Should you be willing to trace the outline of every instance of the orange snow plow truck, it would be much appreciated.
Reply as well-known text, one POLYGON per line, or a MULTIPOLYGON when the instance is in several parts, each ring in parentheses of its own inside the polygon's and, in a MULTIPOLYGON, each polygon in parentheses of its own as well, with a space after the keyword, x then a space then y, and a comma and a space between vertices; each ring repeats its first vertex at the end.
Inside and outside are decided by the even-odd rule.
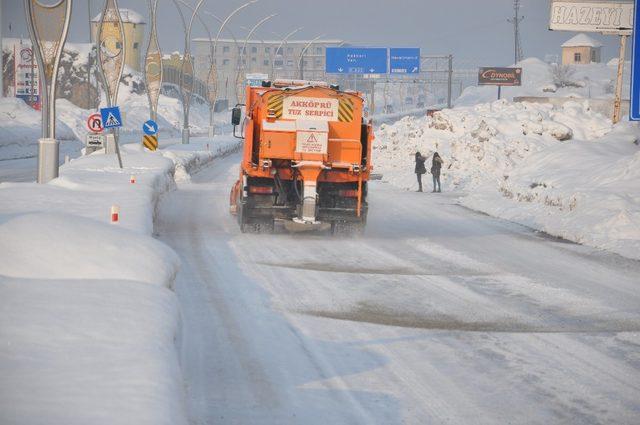
POLYGON ((245 140, 239 179, 232 188, 230 198, 231 213, 236 215, 242 232, 272 232, 276 222, 282 222, 288 231, 324 230, 329 229, 335 234, 361 233, 364 229, 367 215, 367 185, 371 169, 371 147, 373 139, 372 124, 363 119, 363 97, 359 92, 340 91, 339 87, 322 82, 277 79, 274 83, 263 81, 260 87, 246 86, 246 104, 236 106, 232 112, 234 135, 242 119, 242 105, 245 109, 243 132, 239 137, 245 140))

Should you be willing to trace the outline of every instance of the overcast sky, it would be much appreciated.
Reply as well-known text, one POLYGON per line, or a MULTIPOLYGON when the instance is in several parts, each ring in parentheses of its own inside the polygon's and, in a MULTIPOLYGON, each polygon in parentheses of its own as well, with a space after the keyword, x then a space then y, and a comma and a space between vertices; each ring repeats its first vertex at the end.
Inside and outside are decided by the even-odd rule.
MULTIPOLYGON (((300 38, 313 38, 321 34, 363 46, 421 47, 425 55, 454 54, 458 66, 483 65, 509 65, 513 63, 513 27, 506 20, 513 15, 513 0, 261 0, 240 12, 230 23, 237 37, 247 33, 240 26, 251 26, 261 18, 272 13, 279 14, 255 33, 258 38, 275 38, 301 26, 300 38)), ((547 31, 549 8, 547 0, 522 0, 521 13, 526 17, 522 23, 522 44, 525 57, 534 56, 543 59, 546 54, 560 54, 560 44, 575 34, 547 31)), ((158 21, 161 47, 165 52, 183 49, 183 31, 172 0, 160 0, 158 21)), ((22 0, 1 0, 2 4, 2 36, 27 37, 22 0)), ((95 16, 105 4, 102 0, 74 0, 70 41, 88 41, 88 2, 95 16)), ((202 8, 219 16, 225 16, 246 0, 206 0, 202 8)), ((607 60, 617 55, 618 37, 592 35, 604 43, 603 57, 607 60)), ((119 0, 120 7, 131 8, 147 17, 146 0, 119 0)), ((206 35, 196 22, 193 32, 194 37, 206 35)), ((209 18, 213 33, 217 32, 218 24, 209 18)), ((195 5, 197 0, 186 0, 195 5)), ((40 0, 45 3, 55 0, 40 0)))

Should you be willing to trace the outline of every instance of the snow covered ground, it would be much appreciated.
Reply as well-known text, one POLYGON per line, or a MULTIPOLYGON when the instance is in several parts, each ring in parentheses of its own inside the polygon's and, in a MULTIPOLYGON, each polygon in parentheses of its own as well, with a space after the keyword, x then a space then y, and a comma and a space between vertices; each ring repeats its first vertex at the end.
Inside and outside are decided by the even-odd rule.
POLYGON ((179 259, 169 247, 151 237, 157 204, 161 196, 175 186, 175 181, 188 181, 189 174, 215 158, 236 148, 238 142, 230 136, 211 141, 194 139, 191 145, 170 147, 155 153, 141 152, 138 144, 122 146, 124 169, 118 169, 115 156, 98 153, 73 160, 60 168, 60 177, 45 185, 30 183, 0 183, 0 372, 0 424, 126 424, 186 424, 182 377, 176 344, 180 337, 180 310, 173 291, 173 282, 179 267, 179 259), (120 222, 110 224, 111 205, 120 206, 120 222))
POLYGON ((157 236, 177 251, 183 263, 175 287, 184 317, 182 361, 187 388, 186 406, 192 424, 436 424, 636 424, 640 406, 638 355, 640 336, 639 263, 591 248, 549 238, 522 227, 458 206, 455 194, 430 195, 405 191, 381 181, 370 185, 368 226, 361 238, 333 238, 327 235, 243 235, 228 208, 229 190, 238 175, 239 155, 233 155, 206 168, 163 199, 158 209, 157 236))
MULTIPOLYGON (((591 110, 588 100, 581 100, 556 107, 546 104, 516 103, 503 100, 467 107, 458 107, 440 112, 433 117, 406 117, 394 124, 381 126, 374 147, 375 171, 384 175, 384 179, 403 189, 415 189, 417 185, 413 172, 415 151, 430 156, 437 150, 445 160, 442 176, 445 191, 456 190, 462 197, 461 202, 469 207, 524 224, 573 241, 607 249, 634 258, 640 258, 640 192, 636 183, 640 177, 640 130, 636 124, 622 123, 614 128, 607 117, 591 110)), ((425 177, 427 189, 432 187, 428 173, 425 177)))

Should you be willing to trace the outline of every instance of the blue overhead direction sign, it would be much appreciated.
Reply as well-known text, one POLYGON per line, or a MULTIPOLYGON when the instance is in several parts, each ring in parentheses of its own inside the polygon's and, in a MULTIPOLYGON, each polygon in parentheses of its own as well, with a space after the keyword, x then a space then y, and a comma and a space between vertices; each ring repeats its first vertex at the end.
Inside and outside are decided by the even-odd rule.
POLYGON ((115 107, 101 108, 100 111, 102 122, 103 128, 106 129, 120 127, 123 125, 120 110, 118 106, 113 106, 115 107))
POLYGON ((384 74, 388 73, 388 48, 352 48, 330 47, 326 49, 326 72, 336 74, 384 74))
POLYGON ((640 31, 638 30, 640 27, 640 14, 638 10, 640 1, 639 0, 635 0, 634 14, 633 40, 632 55, 631 93, 630 98, 630 120, 636 121, 640 121, 640 31))
POLYGON ((143 123, 143 130, 144 134, 149 135, 153 135, 157 134, 158 130, 158 125, 155 121, 150 119, 143 123))
POLYGON ((390 73, 411 74, 416 74, 420 72, 420 48, 390 48, 390 73))

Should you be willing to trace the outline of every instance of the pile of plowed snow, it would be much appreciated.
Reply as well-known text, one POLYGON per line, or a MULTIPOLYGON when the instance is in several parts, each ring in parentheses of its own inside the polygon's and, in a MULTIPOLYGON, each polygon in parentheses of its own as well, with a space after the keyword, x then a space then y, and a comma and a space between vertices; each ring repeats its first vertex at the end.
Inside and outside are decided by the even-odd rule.
MULTIPOLYGON (((376 172, 384 175, 382 179, 406 190, 415 190, 417 186, 414 170, 414 155, 417 150, 429 157, 437 150, 443 158, 442 182, 444 191, 458 191, 463 197, 461 203, 478 210, 524 224, 570 240, 608 249, 633 258, 640 258, 640 189, 637 183, 640 178, 640 130, 636 124, 623 123, 613 127, 608 118, 591 110, 588 101, 570 102, 559 108, 544 104, 512 103, 503 100, 471 107, 461 107, 436 113, 433 117, 405 118, 392 125, 382 125, 377 133, 373 158, 376 172)), ((430 178, 427 174, 427 189, 430 189, 430 178)))

